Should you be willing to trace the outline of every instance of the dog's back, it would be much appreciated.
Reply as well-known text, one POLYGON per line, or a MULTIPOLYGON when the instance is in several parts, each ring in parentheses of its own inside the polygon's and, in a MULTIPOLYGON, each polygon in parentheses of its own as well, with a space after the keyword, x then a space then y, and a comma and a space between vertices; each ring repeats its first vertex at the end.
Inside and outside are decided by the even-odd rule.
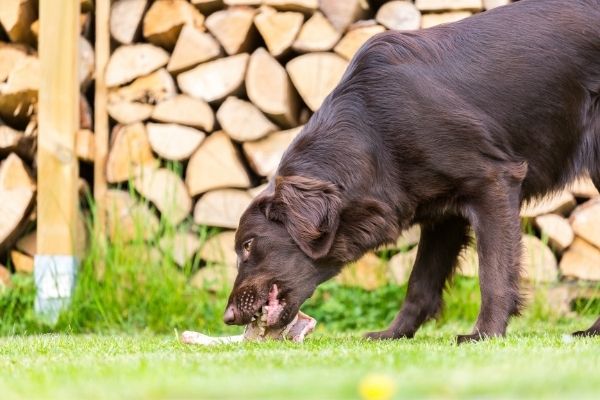
POLYGON ((482 142, 489 142, 500 159, 527 160, 528 173, 523 185, 523 199, 556 189, 586 170, 600 177, 600 0, 523 0, 509 7, 501 7, 456 23, 416 32, 385 32, 370 40, 355 57, 338 92, 343 92, 345 85, 360 87, 354 84, 362 73, 375 75, 364 89, 372 91, 377 86, 383 95, 370 104, 369 109, 388 124, 395 117, 381 114, 390 98, 406 110, 402 116, 410 116, 411 120, 397 121, 406 131, 424 131, 429 128, 423 120, 445 116, 423 115, 427 110, 445 113, 448 119, 466 118, 462 123, 482 124, 482 142))

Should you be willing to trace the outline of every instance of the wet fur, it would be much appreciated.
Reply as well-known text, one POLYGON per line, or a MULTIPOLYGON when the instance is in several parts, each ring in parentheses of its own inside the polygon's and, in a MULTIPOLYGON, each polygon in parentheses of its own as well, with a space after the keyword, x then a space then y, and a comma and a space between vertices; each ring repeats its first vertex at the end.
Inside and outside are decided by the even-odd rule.
MULTIPOLYGON (((518 313, 522 303, 519 288, 521 245, 519 211, 522 202, 557 190, 581 174, 588 173, 600 190, 600 0, 524 0, 455 23, 417 32, 384 32, 369 40, 355 56, 337 88, 327 98, 283 156, 275 179, 267 190, 254 201, 240 222, 239 240, 260 229, 268 237, 276 224, 290 246, 275 250, 281 262, 253 273, 241 268, 232 297, 248 279, 285 280, 291 292, 303 292, 294 299, 301 304, 319 282, 335 275, 345 264, 362 256, 366 251, 395 240, 402 230, 419 223, 423 229, 405 303, 389 329, 368 335, 375 339, 412 337, 422 323, 439 312, 443 287, 453 272, 459 252, 468 242, 469 226, 475 232, 479 254, 482 307, 473 333, 459 337, 459 342, 504 335, 510 316, 518 313), (299 265, 285 260, 299 257, 299 249, 305 258, 299 265), (309 260, 312 267, 298 267, 309 260)), ((599 334, 600 320, 583 334, 599 334)))

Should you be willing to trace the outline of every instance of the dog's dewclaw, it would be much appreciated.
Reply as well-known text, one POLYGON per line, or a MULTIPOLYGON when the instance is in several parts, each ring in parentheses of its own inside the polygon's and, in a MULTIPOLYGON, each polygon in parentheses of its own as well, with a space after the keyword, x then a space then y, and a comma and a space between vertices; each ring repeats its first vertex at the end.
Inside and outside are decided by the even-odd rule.
POLYGON ((304 338, 314 330, 316 323, 315 319, 299 311, 299 313, 292 322, 283 328, 277 329, 270 328, 266 326, 266 322, 262 318, 258 318, 247 326, 243 335, 220 337, 212 337, 196 332, 190 331, 186 331, 181 334, 181 342, 186 344, 205 345, 210 345, 236 343, 243 341, 285 340, 289 340, 300 343, 304 341, 304 338))

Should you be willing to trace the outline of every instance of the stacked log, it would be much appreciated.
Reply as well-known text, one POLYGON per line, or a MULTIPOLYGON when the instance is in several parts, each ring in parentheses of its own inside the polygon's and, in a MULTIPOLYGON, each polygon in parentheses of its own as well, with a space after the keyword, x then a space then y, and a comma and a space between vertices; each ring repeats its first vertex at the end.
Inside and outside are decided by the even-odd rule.
MULTIPOLYGON (((412 1, 322 0, 114 0, 111 7, 110 30, 113 48, 104 77, 109 88, 107 104, 112 132, 105 177, 111 186, 107 196, 108 232, 112 240, 129 241, 136 239, 159 242, 158 248, 182 266, 198 259, 210 265, 218 262, 220 253, 228 269, 224 276, 231 278, 236 259, 230 242, 241 212, 274 173, 282 153, 340 79, 353 55, 370 37, 389 29, 412 30, 460 20, 469 16, 511 2, 507 0, 416 0, 412 1), (205 243, 197 241, 197 233, 202 226, 218 228, 222 232, 205 243), (164 226, 171 226, 176 236, 166 237, 164 226)), ((587 180, 544 203, 525 207, 523 217, 535 227, 525 239, 527 278, 536 281, 555 281, 561 276, 600 281, 600 245, 593 221, 600 213, 597 196, 587 180)), ((37 94, 36 0, 5 0, 0 16, 5 33, 0 48, 0 127, 0 153, 7 170, 17 170, 20 162, 28 175, 34 176, 35 121, 37 94)), ((0 232, 0 264, 17 266, 6 259, 18 238, 34 225, 33 200, 36 188, 30 186, 18 195, 0 186, 0 196, 22 196, 13 226, 0 232)), ((412 231, 391 249, 393 255, 402 249, 389 264, 388 273, 400 284, 406 279, 418 239, 418 231, 412 231)), ((83 97, 78 153, 83 162, 93 162, 91 107, 83 97)), ((83 94, 87 94, 92 81, 88 13, 82 19, 82 67, 80 79, 83 94)), ((475 252, 471 249, 460 269, 466 274, 477 273, 475 252)), ((204 269, 193 279, 194 284, 203 285, 220 274, 204 269)), ((375 263, 370 253, 358 269, 375 263)))
MULTIPOLYGON (((36 190, 37 102, 40 83, 40 65, 37 52, 39 26, 38 15, 38 0, 3 0, 0 9, 0 218, 0 275, 5 284, 11 280, 6 271, 31 274, 33 267, 33 257, 36 251, 35 240, 36 216, 36 190)), ((94 75, 94 49, 91 27, 93 9, 89 0, 81 0, 81 28, 79 42, 79 71, 78 78, 81 92, 80 105, 80 129, 77 133, 76 155, 82 164, 82 171, 90 171, 94 158, 94 134, 92 130, 92 104, 88 101, 92 98, 94 75)), ((78 228, 82 232, 76 236, 81 240, 77 250, 81 255, 87 239, 83 214, 78 228)), ((89 181, 82 180, 82 197, 88 194, 89 181)))

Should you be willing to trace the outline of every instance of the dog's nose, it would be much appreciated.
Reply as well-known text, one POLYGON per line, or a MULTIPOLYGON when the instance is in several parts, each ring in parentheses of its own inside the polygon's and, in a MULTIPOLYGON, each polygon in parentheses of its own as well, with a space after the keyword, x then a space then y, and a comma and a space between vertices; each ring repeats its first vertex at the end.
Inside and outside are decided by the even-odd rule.
POLYGON ((224 314, 223 321, 227 324, 233 324, 234 320, 235 322, 235 317, 233 305, 230 305, 226 310, 224 314))

